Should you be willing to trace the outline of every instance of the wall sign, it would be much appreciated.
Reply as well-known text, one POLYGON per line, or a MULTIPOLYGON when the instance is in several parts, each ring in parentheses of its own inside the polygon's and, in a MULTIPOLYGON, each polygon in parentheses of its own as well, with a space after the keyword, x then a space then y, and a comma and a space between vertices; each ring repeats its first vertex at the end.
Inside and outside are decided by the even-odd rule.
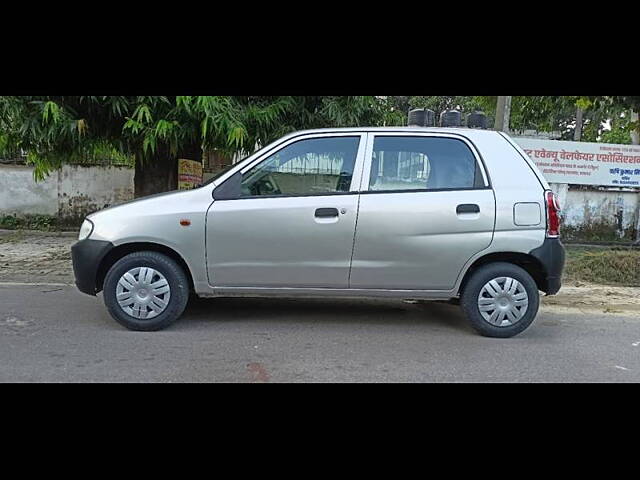
POLYGON ((203 167, 201 162, 185 159, 178 159, 178 190, 189 190, 203 183, 203 167))
POLYGON ((515 142, 525 151, 549 183, 565 183, 622 187, 640 187, 640 145, 623 145, 583 142, 578 142, 512 137, 515 142))

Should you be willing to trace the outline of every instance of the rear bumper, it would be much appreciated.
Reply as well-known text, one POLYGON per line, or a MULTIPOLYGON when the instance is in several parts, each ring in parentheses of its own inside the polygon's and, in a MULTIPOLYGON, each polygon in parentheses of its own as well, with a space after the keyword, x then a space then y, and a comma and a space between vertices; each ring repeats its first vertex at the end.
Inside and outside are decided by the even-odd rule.
POLYGON ((546 284, 547 288, 544 291, 549 295, 554 295, 561 289, 561 278, 565 260, 565 250, 559 238, 546 238, 543 244, 529 253, 539 260, 544 267, 546 275, 546 284))
POLYGON ((73 267, 76 285, 79 290, 84 293, 95 296, 98 291, 97 282, 97 274, 101 262, 107 254, 114 246, 111 242, 87 239, 75 243, 71 248, 73 267))

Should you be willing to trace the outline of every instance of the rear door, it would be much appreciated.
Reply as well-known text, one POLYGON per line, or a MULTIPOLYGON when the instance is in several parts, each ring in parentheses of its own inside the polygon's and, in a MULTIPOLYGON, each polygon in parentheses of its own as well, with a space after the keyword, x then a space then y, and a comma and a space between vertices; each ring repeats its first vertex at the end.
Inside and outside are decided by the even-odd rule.
POLYGON ((417 134, 403 132, 369 134, 366 153, 350 280, 350 288, 381 289, 449 290, 454 287, 457 278, 465 263, 476 253, 488 247, 492 241, 495 218, 495 199, 486 174, 473 145, 463 137, 450 134, 417 134))

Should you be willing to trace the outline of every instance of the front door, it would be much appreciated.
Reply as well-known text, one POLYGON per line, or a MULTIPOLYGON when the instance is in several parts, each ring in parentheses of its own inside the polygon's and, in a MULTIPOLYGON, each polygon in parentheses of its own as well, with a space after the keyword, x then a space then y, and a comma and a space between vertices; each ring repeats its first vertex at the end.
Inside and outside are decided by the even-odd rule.
POLYGON ((478 158, 472 152, 470 144, 455 136, 437 135, 380 134, 370 136, 370 145, 361 195, 350 283, 351 288, 376 289, 438 290, 452 289, 463 266, 474 254, 488 247, 492 241, 495 215, 495 202, 493 194, 478 158))
POLYGON ((214 287, 319 288, 347 288, 358 206, 358 191, 366 134, 352 134, 311 135, 290 141, 277 151, 249 166, 243 172, 237 198, 214 201, 207 214, 206 241, 209 283, 214 287))

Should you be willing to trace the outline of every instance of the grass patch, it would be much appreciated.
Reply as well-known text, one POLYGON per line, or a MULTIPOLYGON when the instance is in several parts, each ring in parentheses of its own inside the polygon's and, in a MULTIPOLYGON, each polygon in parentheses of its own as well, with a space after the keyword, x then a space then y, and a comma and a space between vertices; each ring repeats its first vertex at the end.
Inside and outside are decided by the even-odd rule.
POLYGON ((636 221, 631 222, 631 226, 625 229, 622 236, 618 235, 617 225, 613 222, 599 220, 586 222, 580 226, 562 225, 561 227, 562 237, 564 241, 577 243, 582 242, 588 243, 593 242, 609 242, 628 243, 635 240, 635 229, 636 221))
POLYGON ((57 217, 45 215, 27 215, 19 217, 15 215, 5 215, 0 217, 0 228, 12 230, 30 230, 55 231, 59 230, 58 220, 57 217))
POLYGON ((640 250, 620 247, 604 248, 566 246, 566 260, 564 272, 564 279, 570 281, 583 281, 608 285, 625 286, 640 286, 640 250))

